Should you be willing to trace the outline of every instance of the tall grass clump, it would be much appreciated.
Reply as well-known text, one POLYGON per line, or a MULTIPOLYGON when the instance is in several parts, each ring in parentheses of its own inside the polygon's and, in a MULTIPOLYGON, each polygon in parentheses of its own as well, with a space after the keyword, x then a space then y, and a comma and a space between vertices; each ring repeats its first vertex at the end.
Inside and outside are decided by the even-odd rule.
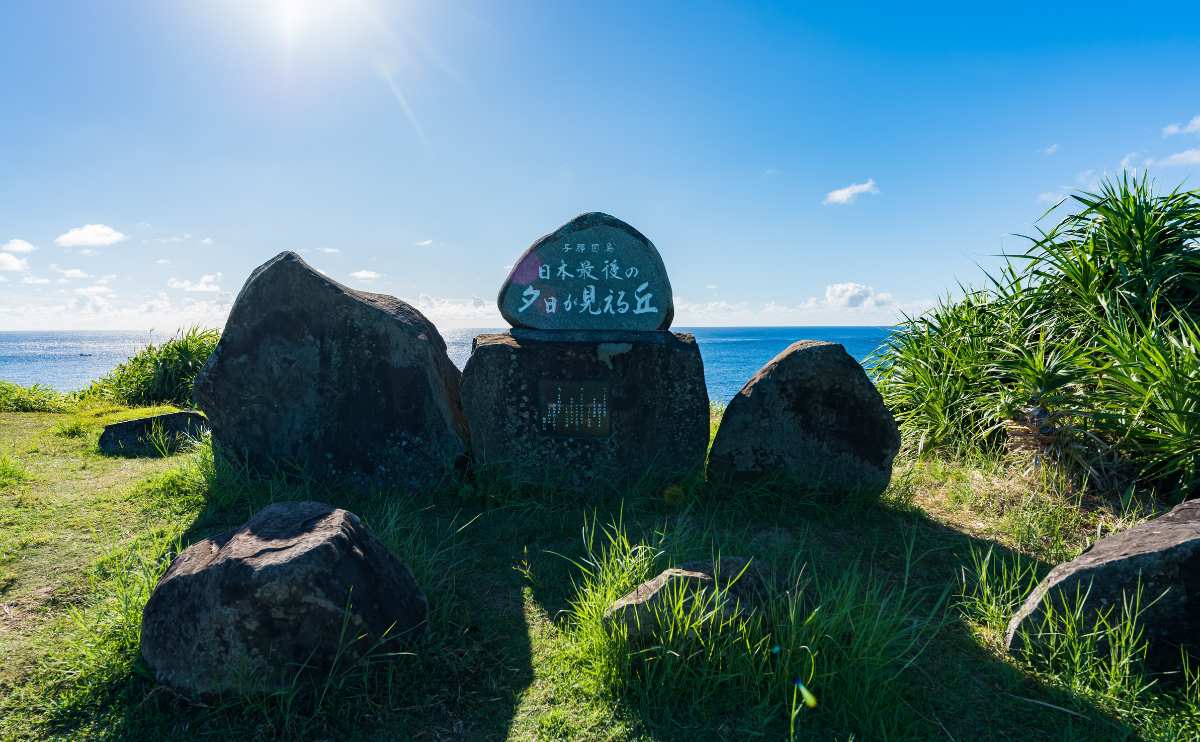
POLYGON ((171 404, 182 406, 192 406, 191 392, 193 381, 215 348, 220 337, 219 330, 194 326, 178 332, 174 337, 159 345, 151 343, 96 382, 85 392, 86 396, 98 397, 109 401, 132 406, 171 404))
POLYGON ((49 387, 36 384, 28 387, 24 387, 10 382, 0 380, 0 412, 64 412, 70 409, 72 405, 71 398, 49 387))
MULTIPOLYGON (((1145 635, 1144 612, 1162 596, 1146 595, 1141 586, 1117 604, 1108 605, 1097 611, 1088 608, 1090 586, 1081 586, 1074 592, 1044 602, 1042 618, 1031 628, 1023 628, 1019 635, 1018 662, 1035 676, 1070 693, 1070 697, 1087 702, 1116 718, 1136 725, 1145 739, 1197 739, 1200 735, 1200 669, 1185 656, 1179 678, 1154 674, 1147 662, 1149 644, 1145 635)), ((982 628, 994 642, 1001 642, 1010 618, 1039 580, 1038 563, 1018 555, 1003 557, 989 549, 971 549, 971 563, 963 566, 959 608, 964 618, 982 628)))
POLYGON ((1093 485, 1116 490, 1134 483, 1165 496, 1178 496, 1200 485, 1200 191, 1156 192, 1150 179, 1126 176, 1104 183, 1098 192, 1072 195, 1073 211, 1056 225, 1032 238, 1026 252, 1009 256, 1006 265, 983 288, 967 290, 960 299, 945 298, 922 316, 906 318, 871 361, 882 393, 914 450, 957 453, 1021 451, 1061 464, 1093 485))
MULTIPOLYGON (((633 540, 619 519, 601 529, 594 519, 584 527, 584 555, 573 562, 578 570, 575 595, 566 612, 567 626, 582 673, 594 690, 630 705, 653 723, 709 727, 717 721, 743 737, 809 738, 815 734, 860 735, 869 740, 910 736, 917 720, 912 715, 916 663, 926 645, 941 627, 941 598, 922 595, 905 581, 889 585, 860 564, 818 575, 801 559, 766 579, 765 591, 754 606, 744 606, 734 594, 737 580, 749 579, 744 571, 703 592, 668 585, 652 614, 649 638, 632 639, 623 623, 604 618, 610 604, 676 561, 674 538, 663 528, 651 544, 633 540)), ((694 543, 694 533, 687 532, 685 541, 694 543)))

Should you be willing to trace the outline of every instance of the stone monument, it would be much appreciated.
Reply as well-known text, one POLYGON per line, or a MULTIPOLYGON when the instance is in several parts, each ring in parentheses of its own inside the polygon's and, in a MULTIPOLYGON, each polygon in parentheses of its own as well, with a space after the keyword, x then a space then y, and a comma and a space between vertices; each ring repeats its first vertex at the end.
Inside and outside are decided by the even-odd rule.
POLYGON ((640 483, 663 484, 702 470, 709 436, 709 408, 700 353, 692 335, 669 332, 674 302, 665 268, 655 246, 635 228, 607 214, 591 213, 580 216, 532 244, 515 264, 497 299, 502 316, 514 327, 509 333, 477 336, 463 376, 463 409, 470 423, 471 450, 477 470, 495 473, 519 485, 572 488, 619 487, 640 483))

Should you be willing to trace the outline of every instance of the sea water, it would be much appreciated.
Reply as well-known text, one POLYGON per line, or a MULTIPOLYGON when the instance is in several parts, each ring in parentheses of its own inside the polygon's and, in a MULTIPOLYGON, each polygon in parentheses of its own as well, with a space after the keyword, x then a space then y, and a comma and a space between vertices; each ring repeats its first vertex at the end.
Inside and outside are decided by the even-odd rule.
MULTIPOLYGON (((0 332, 0 379, 24 385, 40 384, 64 391, 81 389, 125 360, 148 342, 161 342, 168 337, 160 333, 95 331, 91 332, 0 332)), ((677 331, 694 333, 701 351, 710 399, 715 402, 728 402, 760 367, 793 342, 803 339, 828 341, 842 344, 850 355, 862 361, 887 338, 890 327, 722 327, 672 328, 677 331)), ((470 355, 472 340, 476 335, 498 329, 475 328, 443 330, 449 357, 461 369, 470 355)))

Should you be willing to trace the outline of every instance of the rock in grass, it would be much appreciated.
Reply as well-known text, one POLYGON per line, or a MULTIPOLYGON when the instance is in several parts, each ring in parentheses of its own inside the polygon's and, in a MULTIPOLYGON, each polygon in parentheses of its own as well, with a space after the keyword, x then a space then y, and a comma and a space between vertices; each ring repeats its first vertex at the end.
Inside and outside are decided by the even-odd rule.
POLYGON ((393 297, 349 289, 312 269, 296 253, 283 252, 254 271, 239 293, 217 348, 195 381, 194 397, 211 422, 214 440, 224 452, 239 455, 260 470, 278 467, 321 478, 351 473, 380 474, 403 489, 417 490, 436 486, 465 456, 466 423, 460 407, 460 373, 447 356, 445 343, 435 327, 418 310, 393 297))
POLYGON ((636 645, 654 641, 659 631, 661 617, 669 614, 678 606, 704 613, 711 612, 717 620, 732 620, 755 610, 766 601, 767 581, 758 565, 747 558, 728 556, 712 562, 688 562, 661 572, 609 606, 604 615, 606 621, 624 624, 630 641, 636 645))
POLYGON ((149 456, 161 455, 177 450, 184 441, 197 438, 208 429, 208 422, 204 416, 196 412, 184 411, 157 415, 110 424, 105 427, 99 439, 99 450, 106 455, 149 456))
POLYGON ((1095 626, 1101 614, 1107 614, 1110 623, 1120 619, 1125 601, 1132 604, 1140 586, 1141 621, 1148 644, 1148 665, 1158 671, 1180 670, 1182 649, 1196 658, 1200 657, 1200 499, 1187 501, 1157 519, 1101 539, 1080 557, 1055 567, 1035 589, 1009 623, 1006 634, 1007 647, 1014 653, 1036 648, 1055 627, 1046 621, 1048 613, 1061 612, 1063 606, 1080 609, 1085 629, 1095 626))
POLYGON ((783 480, 816 491, 839 495, 858 493, 877 497, 890 482, 892 463, 901 443, 898 429, 880 394, 857 361, 839 344, 801 340, 781 352, 754 375, 727 406, 710 453, 709 478, 714 481, 743 481, 762 478, 783 480))
POLYGON ((370 649, 415 638, 424 632, 428 609, 426 599, 409 570, 351 513, 316 501, 279 502, 261 510, 242 526, 192 545, 176 557, 158 583, 143 611, 141 654, 161 682, 195 694, 286 688, 304 667, 327 673, 341 650, 338 666, 344 669, 370 649))

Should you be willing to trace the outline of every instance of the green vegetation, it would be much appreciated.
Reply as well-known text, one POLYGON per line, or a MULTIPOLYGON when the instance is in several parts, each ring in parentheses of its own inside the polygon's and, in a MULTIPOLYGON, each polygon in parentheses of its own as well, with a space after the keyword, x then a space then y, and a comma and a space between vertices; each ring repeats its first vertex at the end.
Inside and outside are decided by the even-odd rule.
POLYGON ((0 412, 63 412, 70 408, 72 403, 69 397, 50 388, 38 385, 23 387, 13 383, 0 380, 0 412))
POLYGON ((1012 659, 1002 649, 1002 632, 1013 609, 1057 557, 1075 555, 1099 532, 1125 526, 1151 514, 1132 499, 1126 508, 1081 502, 1044 473, 1023 476, 997 461, 902 460, 883 502, 836 504, 748 487, 733 497, 698 483, 585 503, 549 492, 530 498, 489 485, 414 499, 380 482, 365 489, 250 476, 215 456, 207 442, 164 458, 107 458, 94 453, 99 424, 145 412, 113 406, 68 414, 17 414, 0 416, 0 447, 24 474, 0 492, 0 654, 0 739, 220 737, 322 739, 417 738, 623 740, 796 739, 1188 739, 1200 734, 1200 686, 1194 678, 1172 689, 1144 671, 1136 612, 1111 621, 1129 649, 1110 661, 1094 651, 1099 636, 1071 629, 1050 652, 1012 659), (171 557, 190 542, 239 523, 270 501, 305 497, 331 502, 355 511, 411 567, 431 598, 430 637, 397 656, 300 679, 285 693, 186 700, 157 685, 137 653, 141 608, 171 557), (628 638, 601 618, 608 602, 666 566, 720 555, 750 556, 775 574, 764 610, 734 619, 715 609, 721 594, 707 601, 668 600, 653 642, 630 650, 628 638), (78 421, 85 435, 62 435, 78 421))
POLYGON ((173 337, 160 345, 150 344, 96 382, 82 394, 86 396, 126 405, 174 404, 183 407, 192 407, 191 393, 193 381, 215 348, 220 336, 219 330, 191 327, 180 331, 173 337))
POLYGON ((1200 190, 1156 194, 1148 178, 1123 178, 1103 185, 1099 193, 1072 196, 1076 211, 1033 239, 1027 252, 1013 257, 987 289, 969 290, 960 300, 945 299, 923 316, 908 319, 874 358, 874 370, 887 403, 896 416, 908 441, 919 451, 994 452, 1020 449, 1065 464, 1064 468, 1102 491, 1120 493, 1132 486, 1173 498, 1200 486, 1200 190))

